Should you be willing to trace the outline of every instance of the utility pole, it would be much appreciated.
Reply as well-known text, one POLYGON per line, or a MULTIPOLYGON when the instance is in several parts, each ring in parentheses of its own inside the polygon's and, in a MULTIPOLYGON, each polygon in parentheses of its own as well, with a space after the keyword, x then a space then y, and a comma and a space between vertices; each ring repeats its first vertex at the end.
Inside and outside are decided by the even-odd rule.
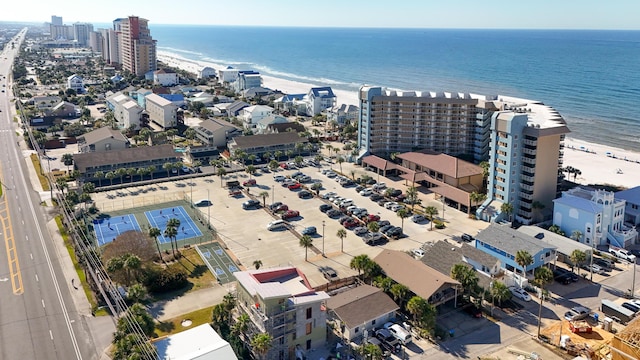
POLYGON ((322 224, 323 229, 322 232, 322 256, 325 257, 326 257, 325 250, 325 222, 323 219, 322 224))

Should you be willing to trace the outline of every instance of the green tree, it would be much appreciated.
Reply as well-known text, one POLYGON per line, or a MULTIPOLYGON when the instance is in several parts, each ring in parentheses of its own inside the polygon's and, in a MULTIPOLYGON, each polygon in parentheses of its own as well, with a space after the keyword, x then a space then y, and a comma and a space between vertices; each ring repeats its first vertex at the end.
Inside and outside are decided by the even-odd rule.
POLYGON ((500 304, 509 299, 513 296, 507 286, 503 283, 499 281, 494 280, 490 292, 492 296, 493 301, 497 301, 500 304))
MULTIPOLYGON (((525 250, 518 250, 515 257, 515 260, 518 265, 522 267, 522 272, 523 278, 526 278, 526 267, 529 265, 533 264, 534 260, 531 254, 525 250)), ((520 286, 522 286, 522 279, 521 282, 520 286)))
POLYGON ((220 178, 220 183, 222 188, 223 181, 223 178, 226 174, 227 173, 225 169, 226 168, 221 167, 217 169, 217 176, 221 177, 220 178))
POLYGON ((416 202, 417 204, 419 199, 418 196, 418 192, 416 187, 414 186, 410 186, 406 191, 406 198, 407 202, 411 204, 411 209, 413 210, 415 206, 416 202))
POLYGON ((363 359, 370 360, 382 360, 383 356, 381 348, 377 345, 369 343, 366 343, 358 347, 357 352, 361 355, 363 359))
POLYGON ((171 226, 167 226, 164 231, 164 237, 168 238, 170 239, 172 252, 174 259, 176 258, 176 252, 174 248, 173 238, 177 236, 178 233, 176 228, 171 226))
POLYGON ((120 179, 120 184, 123 184, 123 179, 127 172, 126 168, 120 168, 116 170, 116 174, 120 179))
POLYGON ((581 231, 576 229, 572 232, 571 239, 575 240, 576 241, 580 241, 582 239, 583 233, 581 231))
POLYGON ((479 279, 475 270, 471 267, 463 263, 459 263, 454 265, 451 270, 450 275, 453 279, 457 280, 461 285, 465 294, 469 295, 477 288, 479 279))
POLYGON ((436 319, 437 311, 435 307, 429 303, 424 299, 418 296, 414 296, 409 299, 406 307, 408 312, 413 316, 414 322, 424 329, 430 331, 435 328, 436 319))
POLYGON ((170 177, 170 172, 173 168, 174 169, 173 163, 169 162, 167 162, 163 164, 162 167, 167 173, 167 177, 170 177))
POLYGON ((271 160, 268 165, 268 169, 269 167, 270 171, 274 171, 278 168, 279 164, 278 161, 274 160, 271 160))
POLYGON ((156 171, 157 170, 155 165, 150 165, 152 166, 147 167, 148 174, 150 174, 151 178, 151 180, 153 180, 153 176, 156 171))
POLYGON ((68 189, 68 184, 66 179, 61 177, 60 177, 56 179, 56 184, 58 188, 64 196, 64 194, 65 189, 68 189))
POLYGON ((71 172, 70 171, 69 167, 73 165, 74 163, 73 159, 73 155, 69 153, 67 153, 62 155, 61 159, 64 165, 67 166, 67 173, 71 172))
POLYGON ((110 184, 112 187, 113 183, 113 178, 115 178, 117 176, 115 172, 111 171, 110 171, 105 174, 105 178, 106 178, 110 180, 110 184))
POLYGON ((356 256, 351 259, 350 264, 350 268, 358 271, 358 276, 360 276, 363 270, 367 268, 372 261, 366 254, 362 254, 356 256))
POLYGON ((257 170, 255 166, 253 165, 248 165, 245 170, 247 174, 248 173, 250 177, 251 180, 253 174, 255 174, 256 170, 257 170))
POLYGON ((469 197, 471 202, 471 206, 475 206, 482 202, 487 198, 486 194, 473 191, 475 192, 470 193, 469 197))
POLYGON ((251 154, 247 156, 247 158, 251 163, 251 165, 254 165, 255 163, 255 159, 256 161, 257 157, 255 154, 251 154))
POLYGON ((549 227, 548 230, 554 233, 558 234, 562 236, 565 236, 564 230, 563 232, 560 227, 554 224, 549 227))
POLYGON ((298 155, 294 158, 294 162, 296 165, 296 166, 300 167, 302 164, 304 160, 303 157, 298 155))
POLYGON ((260 269, 260 266, 261 268, 263 264, 261 260, 254 260, 253 262, 253 266, 254 266, 256 270, 260 269))
POLYGON ((404 220, 410 216, 411 214, 411 212, 405 208, 401 208, 396 212, 397 216, 401 218, 401 226, 403 233, 404 231, 404 220))
POLYGON ((511 214, 512 214, 514 209, 512 204, 508 203, 503 203, 501 206, 501 212, 505 213, 509 219, 510 222, 511 220, 511 214))
POLYGON ((127 168, 126 171, 127 174, 130 178, 130 182, 133 182, 134 177, 137 172, 137 169, 135 168, 127 168))
POLYGON ((101 182, 103 177, 104 179, 105 173, 102 171, 97 171, 93 176, 99 180, 99 187, 101 187, 101 182))
POLYGON ((148 294, 147 290, 145 286, 139 283, 137 283, 130 286, 127 291, 127 299, 132 303, 142 303, 147 298, 148 294))
POLYGON ((261 191, 258 196, 262 197, 263 201, 263 207, 266 207, 266 198, 270 197, 268 191, 261 191))
POLYGON ((278 150, 274 152, 274 156, 276 161, 279 161, 283 154, 283 152, 279 150, 278 150))
POLYGON ((438 211, 436 207, 432 206, 427 206, 429 207, 425 207, 424 210, 425 213, 429 218, 431 225, 431 230, 433 230, 433 224, 434 216, 438 215, 438 211))
POLYGON ((406 285, 396 283, 391 287, 390 291, 394 299, 398 304, 401 309, 403 308, 403 304, 405 303, 407 295, 409 294, 409 289, 406 285))
POLYGON ((158 253, 160 260, 163 260, 163 258, 159 244, 158 239, 158 238, 161 234, 161 230, 159 228, 155 227, 151 227, 148 233, 149 237, 153 238, 155 243, 156 244, 158 253))
POLYGON ((257 333, 251 340, 251 347, 256 355, 258 355, 260 359, 264 359, 270 350, 273 345, 273 340, 270 334, 266 333, 257 333))
POLYGON ((570 257, 572 264, 572 272, 574 267, 575 266, 579 268, 586 260, 586 253, 578 249, 574 249, 571 254, 570 257))
POLYGON ((305 249, 305 261, 308 261, 308 256, 307 258, 308 253, 308 249, 312 247, 313 245, 313 239, 308 235, 304 235, 300 238, 299 245, 305 249))
POLYGON ((382 275, 380 275, 375 278, 373 282, 373 285, 381 289, 386 293, 389 294, 391 288, 394 283, 392 279, 386 276, 382 275))
POLYGON ((342 228, 338 230, 336 235, 340 238, 341 242, 341 252, 345 252, 343 250, 343 245, 344 239, 347 235, 347 233, 345 229, 342 228))
POLYGON ((540 288, 540 292, 541 294, 540 299, 538 319, 538 337, 540 337, 541 319, 542 305, 544 298, 545 286, 550 283, 553 279, 553 272, 549 268, 545 267, 540 267, 536 269, 534 274, 536 283, 540 288))
POLYGON ((372 221, 367 224, 367 227, 370 232, 374 232, 374 233, 379 231, 380 227, 377 221, 372 221))
POLYGON ((338 163, 340 167, 340 173, 342 173, 342 163, 345 161, 344 157, 340 156, 338 156, 336 160, 337 164, 338 163))

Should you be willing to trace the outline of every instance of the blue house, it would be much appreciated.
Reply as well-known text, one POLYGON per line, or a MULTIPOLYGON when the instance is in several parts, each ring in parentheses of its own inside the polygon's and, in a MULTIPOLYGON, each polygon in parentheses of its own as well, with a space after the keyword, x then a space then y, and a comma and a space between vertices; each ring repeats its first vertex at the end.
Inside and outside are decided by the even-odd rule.
POLYGON ((489 227, 479 232, 476 237, 475 244, 476 248, 495 257, 500 261, 504 269, 522 274, 523 268, 516 261, 516 255, 518 251, 523 250, 529 253, 533 259, 533 263, 525 268, 528 275, 533 274, 534 270, 540 267, 553 262, 556 258, 556 247, 538 240, 531 236, 512 228, 508 225, 499 225, 495 223, 491 223, 489 227))
POLYGON ((626 203, 625 207, 624 222, 631 226, 636 226, 640 225, 640 186, 638 186, 633 188, 617 192, 614 195, 616 200, 624 200, 626 203))

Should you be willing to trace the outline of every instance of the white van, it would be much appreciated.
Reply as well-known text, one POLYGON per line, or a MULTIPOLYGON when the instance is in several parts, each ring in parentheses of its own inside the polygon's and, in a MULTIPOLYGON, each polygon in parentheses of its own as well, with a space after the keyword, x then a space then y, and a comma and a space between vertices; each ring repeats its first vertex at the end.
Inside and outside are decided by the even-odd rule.
POLYGON ((341 207, 346 207, 344 208, 354 205, 352 199, 344 199, 340 204, 341 207))
POLYGON ((398 324, 393 324, 395 323, 387 322, 389 323, 385 323, 383 327, 385 328, 396 338, 405 346, 413 341, 410 333, 408 331, 398 324))
POLYGON ((270 231, 272 231, 286 228, 287 223, 283 220, 275 220, 269 223, 268 222, 267 229, 270 231))

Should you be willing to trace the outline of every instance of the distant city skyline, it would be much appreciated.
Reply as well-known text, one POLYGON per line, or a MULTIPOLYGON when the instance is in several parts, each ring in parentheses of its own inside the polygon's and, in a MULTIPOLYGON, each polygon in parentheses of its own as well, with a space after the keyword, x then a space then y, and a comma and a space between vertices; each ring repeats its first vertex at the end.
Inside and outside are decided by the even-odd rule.
POLYGON ((152 25, 167 24, 202 25, 321 27, 439 28, 500 29, 601 29, 640 30, 640 24, 637 17, 640 12, 640 2, 631 0, 613 0, 605 2, 600 0, 563 1, 551 0, 521 1, 487 0, 483 1, 463 0, 452 2, 424 0, 403 0, 393 3, 380 0, 351 0, 347 1, 329 0, 321 3, 281 0, 277 2, 253 0, 246 0, 237 5, 216 1, 194 0, 176 7, 176 1, 158 0, 153 2, 114 0, 96 10, 88 8, 85 1, 73 0, 53 2, 42 0, 29 0, 21 6, 5 7, 0 15, 0 22, 50 22, 52 14, 61 17, 66 25, 76 22, 109 23, 117 18, 133 15, 148 19, 152 25))

